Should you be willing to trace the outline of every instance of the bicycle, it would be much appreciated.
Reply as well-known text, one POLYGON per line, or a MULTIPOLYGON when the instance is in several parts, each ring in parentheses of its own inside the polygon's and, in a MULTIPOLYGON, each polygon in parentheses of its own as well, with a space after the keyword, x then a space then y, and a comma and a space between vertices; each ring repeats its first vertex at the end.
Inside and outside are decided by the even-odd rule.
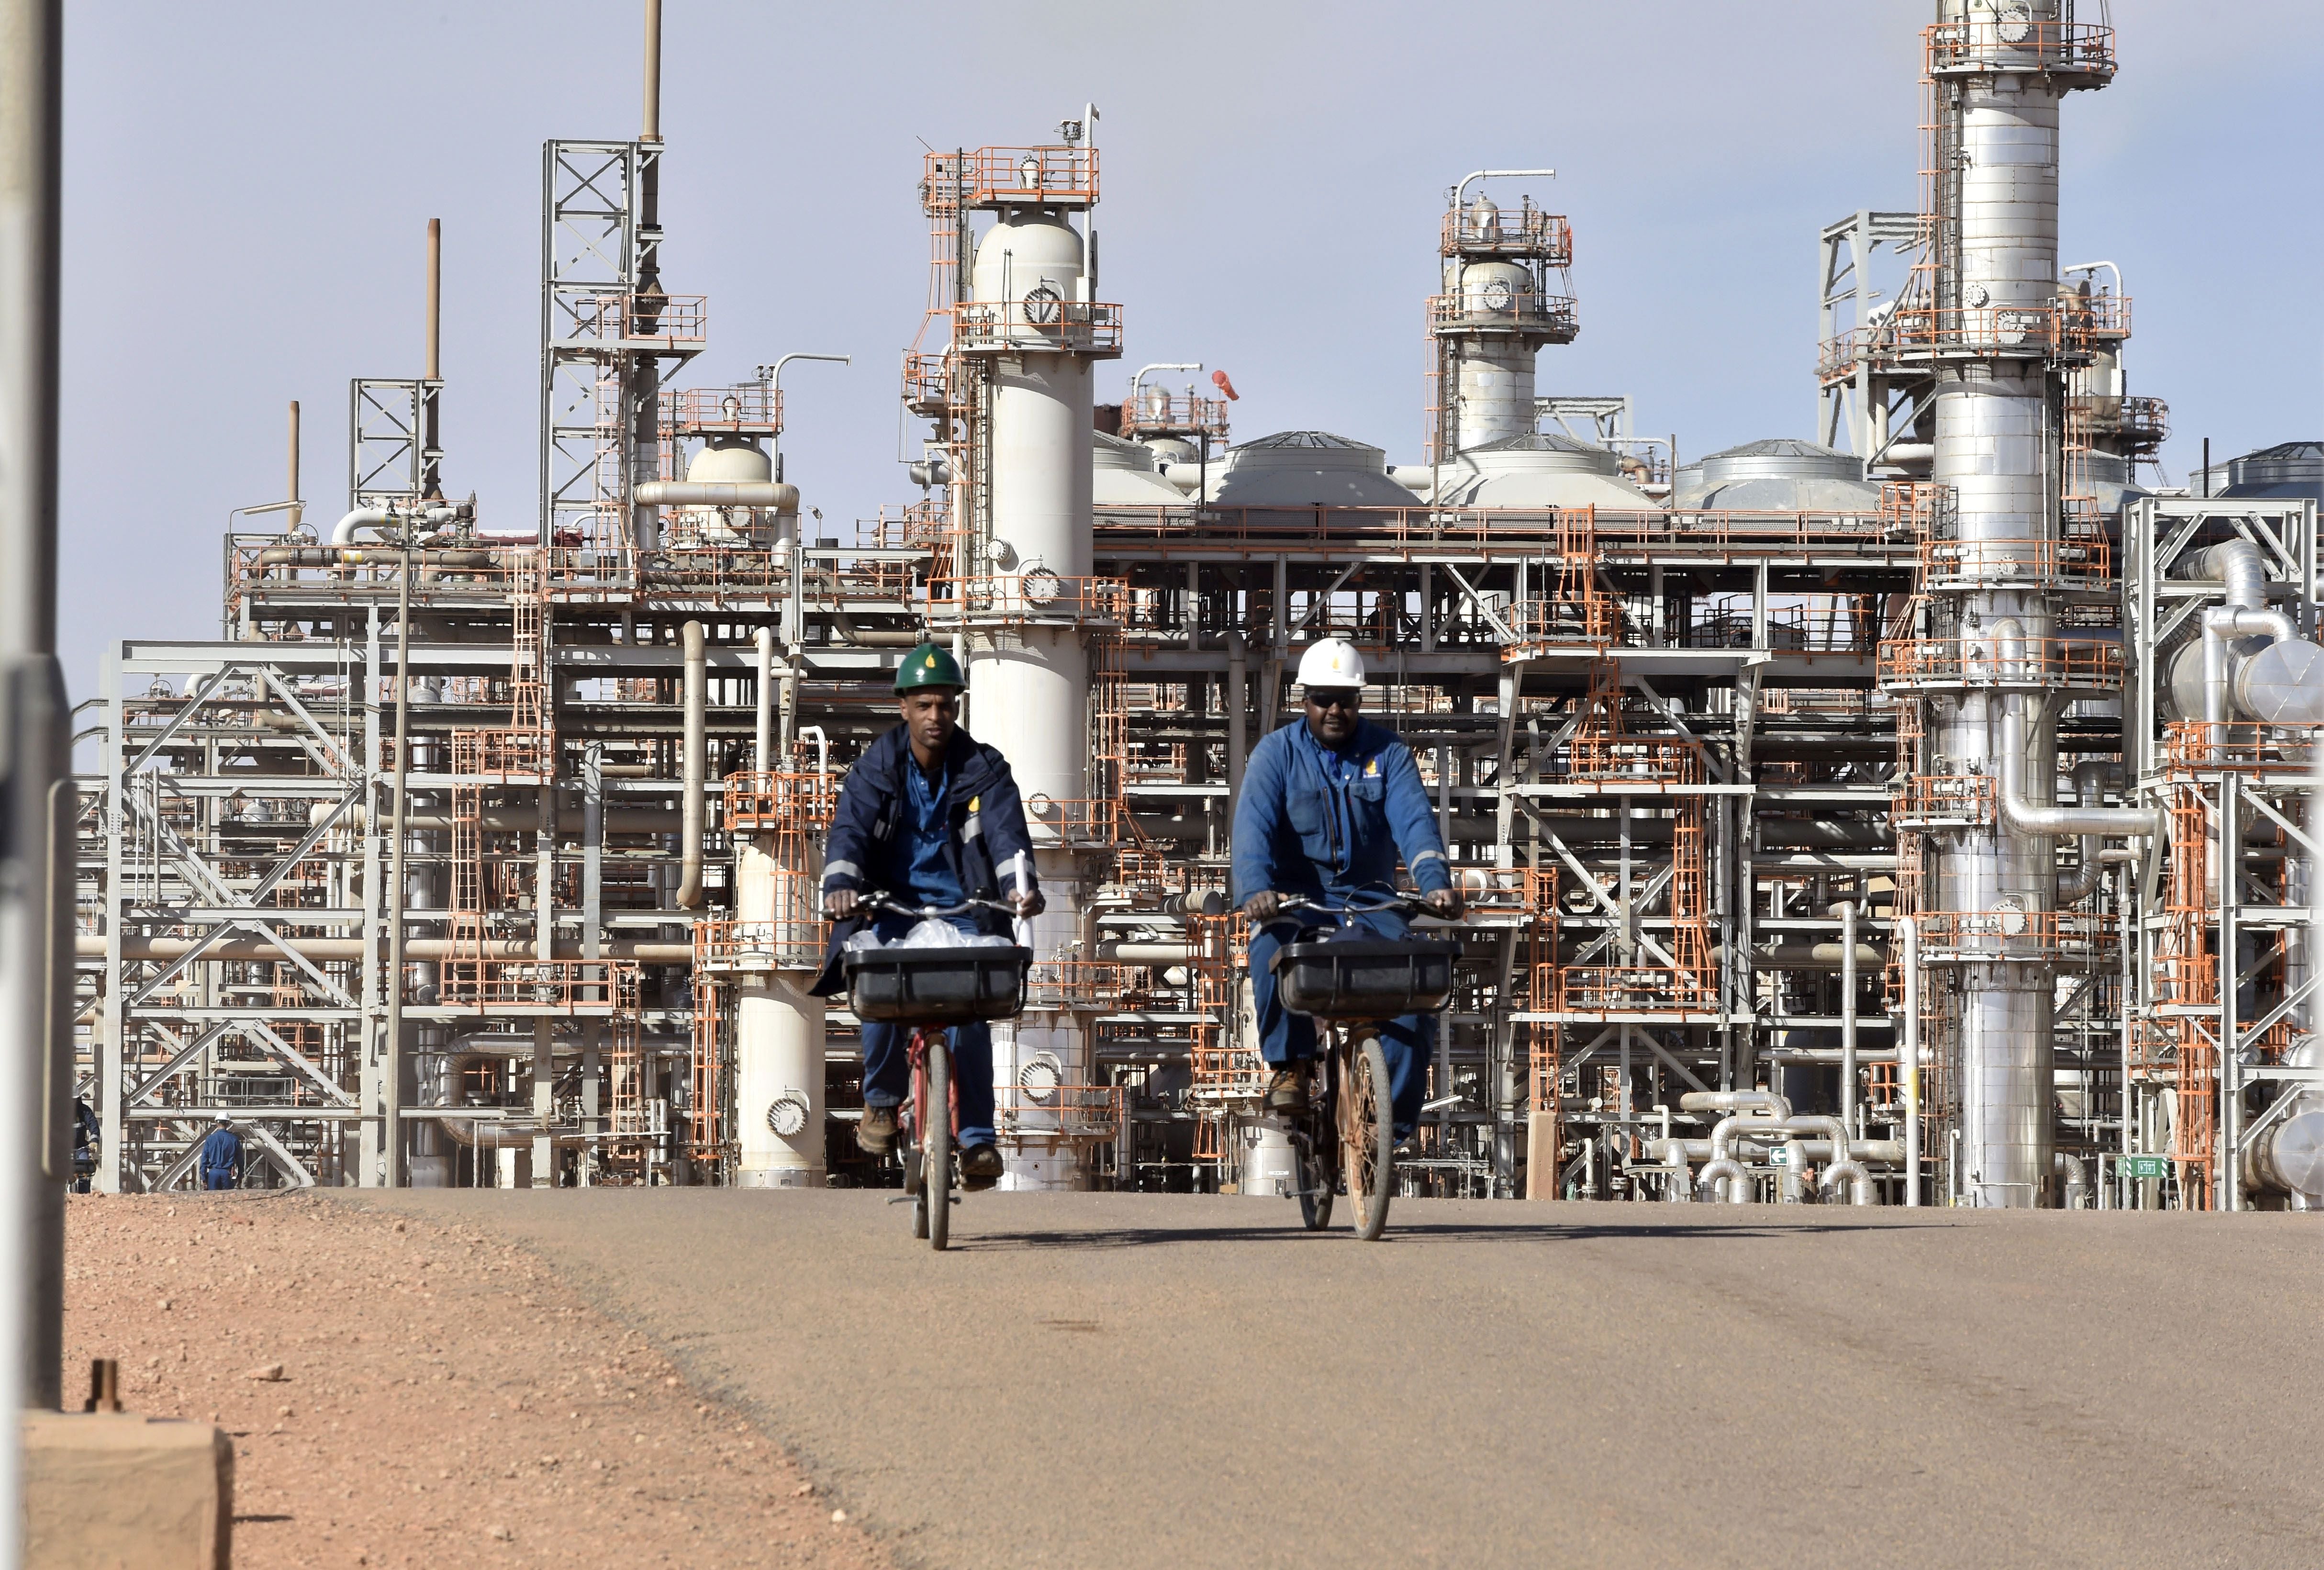
MULTIPOLYGON (((948 1247, 949 1214, 958 1180, 954 1154, 958 1121, 958 1093, 952 1076, 946 1031, 954 1024, 1012 1017, 1021 1011, 1032 952, 1020 944, 953 947, 879 947, 848 950, 841 960, 853 1009, 860 1020, 909 1026, 910 1093, 899 1112, 899 1134, 904 1149, 904 1188, 913 1205, 913 1235, 940 1252, 948 1247)), ((971 900, 951 907, 913 907, 875 891, 863 896, 858 906, 872 916, 883 911, 910 918, 942 919, 983 909, 1015 916, 1004 901, 971 900)))
MULTIPOLYGON (((1385 1054, 1377 1026, 1401 1014, 1434 1012, 1450 994, 1457 943, 1418 938, 1375 939, 1332 937, 1333 922, 1302 923, 1296 939, 1281 947, 1273 960, 1278 999, 1287 1011, 1316 1020, 1323 1085, 1304 1113, 1286 1119, 1297 1168, 1303 1224, 1311 1232, 1328 1227, 1335 1196, 1342 1183, 1356 1209, 1355 1230, 1360 1241, 1377 1241, 1384 1232, 1395 1180, 1393 1107, 1385 1054)), ((1353 929, 1353 916, 1391 910, 1411 916, 1424 909, 1418 900, 1396 897, 1374 903, 1332 906, 1295 896, 1278 907, 1286 914, 1304 910, 1333 919, 1341 931, 1353 929)))

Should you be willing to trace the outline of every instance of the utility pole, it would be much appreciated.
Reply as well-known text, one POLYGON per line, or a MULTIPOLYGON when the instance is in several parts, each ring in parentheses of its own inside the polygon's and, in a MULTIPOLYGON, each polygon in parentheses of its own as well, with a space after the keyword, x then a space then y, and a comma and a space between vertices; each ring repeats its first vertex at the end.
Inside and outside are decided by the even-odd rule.
MULTIPOLYGON (((0 1159, 0 1418, 23 1408, 60 1406, 63 1191, 70 1168, 70 936, 68 923, 75 807, 68 765, 69 715, 55 648, 56 494, 60 0, 0 0, 0 1115, 7 1120, 0 1159)), ((22 1445, 12 1436, 0 1450, 0 1570, 21 1562, 22 1445)))

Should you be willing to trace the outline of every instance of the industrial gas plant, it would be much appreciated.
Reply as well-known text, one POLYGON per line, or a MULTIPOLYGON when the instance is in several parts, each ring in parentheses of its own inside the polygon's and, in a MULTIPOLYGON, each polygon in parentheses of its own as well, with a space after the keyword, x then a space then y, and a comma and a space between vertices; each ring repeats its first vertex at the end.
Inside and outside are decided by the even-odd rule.
POLYGON ((833 527, 783 476, 781 364, 737 386, 687 384, 707 340, 706 300, 673 291, 686 215, 661 210, 658 21, 650 21, 641 132, 542 149, 538 513, 521 530, 451 493, 436 374, 352 382, 345 507, 287 499, 226 536, 219 639, 115 643, 80 724, 76 1034, 102 1190, 182 1187, 214 1119, 235 1121, 261 1183, 305 1186, 894 1186, 898 1168, 861 1148, 859 1021, 807 989, 824 957, 823 838, 849 766, 895 719, 895 662, 923 641, 948 647, 968 674, 963 723, 1014 766, 1047 892, 1024 1014, 994 1032, 1002 1187, 1281 1195, 1294 1178, 1264 1087, 1228 873, 1233 803, 1257 740, 1293 718, 1299 655, 1324 636, 1351 640, 1371 670, 1365 710, 1413 744, 1468 907, 1404 1193, 1514 1199, 2222 1210, 2324 1206, 2324 1017, 2314 944, 2324 675, 2317 532, 2324 443, 2269 445, 2163 486, 2163 400, 2130 391, 2131 281, 2058 245, 2061 121, 2116 72, 2114 32, 2063 0, 1939 0, 1923 40, 1919 210, 1850 212, 1821 233, 1821 426, 1692 459, 1636 429, 1621 389, 1560 389, 1554 366, 1584 316, 1546 170, 1450 171, 1436 256, 1413 454, 1324 430, 1231 433, 1230 387, 1139 334, 1097 271, 1098 121, 1085 111, 1021 144, 949 147, 888 174, 927 220, 932 295, 895 309, 908 449, 882 515, 833 527))

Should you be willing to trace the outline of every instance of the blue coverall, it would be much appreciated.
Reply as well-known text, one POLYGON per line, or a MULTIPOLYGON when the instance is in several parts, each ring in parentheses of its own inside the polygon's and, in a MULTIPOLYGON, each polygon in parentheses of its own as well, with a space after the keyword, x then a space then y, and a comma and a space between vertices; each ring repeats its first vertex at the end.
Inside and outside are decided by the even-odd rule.
POLYGON ((197 1164, 205 1188, 210 1190, 228 1190, 238 1187, 244 1163, 244 1151, 239 1135, 228 1127, 218 1127, 207 1136, 201 1147, 197 1164))
MULTIPOLYGON (((903 900, 921 906, 950 906, 963 902, 964 891, 945 854, 950 836, 947 803, 951 770, 946 765, 933 783, 916 764, 903 769, 905 813, 886 865, 876 873, 879 885, 903 900)), ((957 1136, 963 1149, 992 1142, 994 1136, 994 1094, 990 1024, 978 1020, 954 1026, 947 1032, 960 1122, 957 1136)), ((862 1027, 866 1104, 899 1105, 910 1091, 909 1027, 866 1020, 862 1027)), ((874 928, 882 944, 908 934, 918 919, 885 913, 874 928)), ((973 935, 981 929, 977 919, 964 916, 949 919, 952 926, 973 935)))
MULTIPOLYGON (((1398 854, 1423 894, 1451 887, 1450 867, 1436 820, 1410 749, 1391 730, 1363 720, 1345 746, 1333 750, 1318 741, 1302 718, 1263 737, 1246 767, 1232 832, 1232 887, 1238 906, 1264 890, 1333 905, 1379 900, 1390 893, 1398 854)), ((1317 1049, 1314 1022, 1279 1005, 1272 962, 1279 948, 1298 937, 1296 918, 1269 924, 1253 934, 1248 949, 1254 1008, 1264 1060, 1274 1067, 1314 1058, 1317 1049)), ((1390 1078, 1397 1138, 1406 1138, 1417 1123, 1435 1038, 1434 1016, 1412 1013, 1388 1022, 1380 1034, 1390 1078)), ((1399 913, 1366 913, 1353 919, 1367 936, 1393 939, 1406 936, 1409 926, 1399 913)))
MULTIPOLYGON (((1029 869, 1031 847, 1019 794, 1004 756, 955 728, 934 781, 920 770, 909 745, 908 727, 899 724, 874 742, 847 773, 826 845, 823 892, 882 891, 918 905, 952 905, 969 898, 997 900, 1002 892, 1000 870, 1022 857, 1029 869)), ((991 1142, 994 1138, 991 1030, 984 1022, 970 1022, 948 1031, 964 1148, 991 1142)), ((873 1106, 898 1106, 909 1091, 908 1029, 866 1021, 862 1027, 865 1102, 873 1106)), ((815 996, 836 996, 845 991, 842 955, 848 941, 866 926, 861 916, 834 922, 823 971, 810 990, 815 996)), ((1005 916, 988 910, 953 919, 953 925, 973 934, 1006 936, 1010 925, 1005 916)), ((873 928, 884 942, 904 935, 911 920, 883 915, 873 928)))

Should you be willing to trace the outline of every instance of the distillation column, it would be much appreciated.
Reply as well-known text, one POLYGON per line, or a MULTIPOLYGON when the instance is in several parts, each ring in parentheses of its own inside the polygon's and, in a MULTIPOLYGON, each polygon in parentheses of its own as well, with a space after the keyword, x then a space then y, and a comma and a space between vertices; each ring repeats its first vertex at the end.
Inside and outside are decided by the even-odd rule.
MULTIPOLYGON (((1084 951, 1084 880, 1074 845, 1091 826, 1090 664, 1084 627, 1092 561, 1092 364, 1118 352, 1118 340, 1092 305, 1085 240, 1065 215, 1094 205, 1094 152, 1068 145, 1025 152, 1026 181, 1041 194, 1028 202, 1023 188, 990 194, 1001 217, 977 243, 971 281, 973 302, 963 309, 954 341, 960 351, 989 356, 989 507, 981 567, 962 563, 963 575, 989 574, 993 596, 986 634, 969 641, 970 720, 975 735, 1005 753, 1025 801, 1047 910, 1031 925, 1038 965, 1078 957, 1084 951)), ((1019 1101, 1019 1076, 1029 1067, 1039 1083, 1088 1084, 1093 1076, 1081 1027, 1069 1010, 1037 1007, 994 1029, 994 1076, 1002 1109, 1019 1101)), ((1048 1115, 1029 1102, 1001 1143, 1007 1167, 1002 1187, 1078 1188, 1086 1179, 1066 1139, 1040 1137, 1048 1115)))
POLYGON ((1502 209, 1480 190, 1473 202, 1462 205, 1469 186, 1488 175, 1550 174, 1548 171, 1492 171, 1471 174, 1456 187, 1443 227, 1440 249, 1443 292, 1430 302, 1430 331, 1435 341, 1443 411, 1435 449, 1440 461, 1461 451, 1536 431, 1536 357, 1544 345, 1570 343, 1578 331, 1570 290, 1563 281, 1572 260, 1571 231, 1564 218, 1536 208, 1527 198, 1515 212, 1502 209))
MULTIPOLYGON (((1953 489, 1964 573, 1932 598, 1936 629, 1960 640, 1961 686, 1932 700, 1928 743, 1938 773, 2002 779, 2004 734, 2023 736, 2020 773, 2034 801, 2050 800, 2057 760, 2056 605, 2043 585, 2055 560, 2061 513, 2061 372, 2056 353, 2059 106, 2066 91, 2103 86, 2111 72, 2110 50, 2070 23, 2070 0, 1995 6, 1981 0, 1941 0, 1929 66, 1937 94, 1935 342, 1937 366, 1933 480, 1953 489), (2009 705, 2021 705, 2017 726, 2006 725, 2009 705)), ((1932 844, 1927 900, 1933 910, 1963 914, 1962 930, 1978 933, 1960 970, 1959 1193, 1972 1206, 2036 1205, 2051 1176, 2056 864, 2050 840, 2010 829, 1997 818, 1941 837, 1932 844)))

